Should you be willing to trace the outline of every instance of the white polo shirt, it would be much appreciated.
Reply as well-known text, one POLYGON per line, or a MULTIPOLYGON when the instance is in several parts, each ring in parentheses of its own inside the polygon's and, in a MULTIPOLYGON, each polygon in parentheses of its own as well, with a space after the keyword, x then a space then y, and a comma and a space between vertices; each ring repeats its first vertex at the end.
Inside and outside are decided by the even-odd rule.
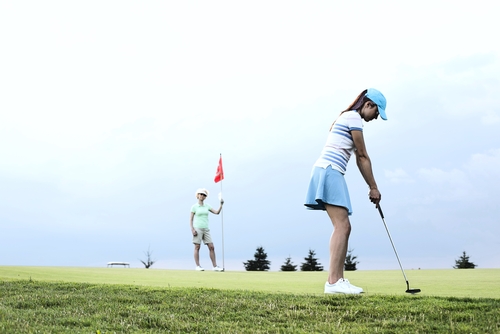
POLYGON ((333 169, 340 171, 343 174, 345 174, 348 162, 355 148, 351 133, 354 130, 363 131, 363 124, 362 119, 358 112, 354 110, 343 112, 336 121, 329 134, 327 140, 319 158, 314 165, 315 166, 325 168, 331 165, 333 169))

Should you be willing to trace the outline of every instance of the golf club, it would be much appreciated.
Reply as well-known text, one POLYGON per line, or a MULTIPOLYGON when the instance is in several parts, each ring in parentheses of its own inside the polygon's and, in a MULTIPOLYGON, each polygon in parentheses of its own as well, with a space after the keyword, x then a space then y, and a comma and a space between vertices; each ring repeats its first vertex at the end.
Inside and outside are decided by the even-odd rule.
POLYGON ((386 223, 384 217, 380 204, 378 204, 378 209, 388 235, 390 240, 396 256, 400 267, 406 282, 407 288, 406 293, 410 293, 413 294, 421 292, 421 289, 410 289, 408 280, 406 276, 402 265, 397 252, 390 233, 386 223))

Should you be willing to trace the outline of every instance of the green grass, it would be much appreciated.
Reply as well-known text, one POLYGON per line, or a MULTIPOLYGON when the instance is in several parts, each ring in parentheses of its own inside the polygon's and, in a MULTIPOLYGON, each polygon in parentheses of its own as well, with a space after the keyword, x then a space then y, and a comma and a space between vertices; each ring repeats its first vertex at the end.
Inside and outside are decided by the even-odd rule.
POLYGON ((406 286, 401 271, 362 271, 348 272, 346 276, 355 284, 363 287, 368 292, 360 296, 324 295, 322 291, 327 272, 199 272, 195 271, 113 268, 28 267, 0 266, 0 333, 267 333, 500 333, 500 269, 448 270, 413 270, 406 272, 412 288, 422 288, 422 294, 410 295, 405 293, 406 286))
POLYGON ((58 283, 23 280, 0 281, 0 333, 208 333, 498 333, 500 329, 500 299, 372 295, 368 296, 324 296, 304 294, 276 293, 236 290, 224 290, 201 288, 175 288, 77 283, 58 283))
MULTIPOLYGON (((22 280, 50 281, 137 285, 163 287, 189 287, 244 290, 270 292, 282 292, 300 294, 313 294, 322 295, 324 282, 327 276, 326 272, 258 272, 230 271, 221 273, 209 271, 201 272, 181 270, 169 270, 114 268, 51 267, 0 266, 0 280, 24 279, 22 280)), ((406 272, 411 288, 421 288, 421 296, 471 297, 500 298, 500 269, 447 269, 445 270, 410 270, 406 272)), ((346 276, 353 284, 363 287, 367 295, 378 294, 405 295, 406 285, 401 270, 390 270, 388 271, 362 271, 346 272, 346 276)))

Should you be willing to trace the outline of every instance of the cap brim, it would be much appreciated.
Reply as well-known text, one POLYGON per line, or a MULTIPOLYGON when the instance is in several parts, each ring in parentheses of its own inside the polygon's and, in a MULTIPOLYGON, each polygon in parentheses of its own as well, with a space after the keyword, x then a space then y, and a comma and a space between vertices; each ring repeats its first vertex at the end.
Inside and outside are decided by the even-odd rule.
POLYGON ((378 110, 379 114, 383 120, 387 120, 387 116, 385 110, 386 109, 381 109, 378 105, 378 110))

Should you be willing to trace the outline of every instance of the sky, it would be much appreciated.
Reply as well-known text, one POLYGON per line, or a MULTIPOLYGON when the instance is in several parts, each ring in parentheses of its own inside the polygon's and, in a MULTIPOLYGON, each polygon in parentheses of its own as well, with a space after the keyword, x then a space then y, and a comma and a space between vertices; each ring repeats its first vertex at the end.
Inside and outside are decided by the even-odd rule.
MULTIPOLYGON (((195 191, 202 186, 210 191, 206 202, 217 208, 219 192, 226 201, 221 215, 210 215, 210 224, 219 266, 236 271, 244 270, 243 262, 253 258, 257 246, 265 249, 273 271, 278 271, 288 256, 299 267, 311 248, 322 265, 328 270, 329 240, 333 227, 325 212, 306 210, 303 204, 312 166, 320 154, 332 122, 365 88, 376 87, 386 96, 388 121, 379 120, 364 124, 364 137, 382 199, 381 208, 404 269, 451 269, 464 250, 479 268, 500 268, 500 135, 500 46, 498 40, 500 4, 490 1, 353 1, 92 1, 0 1, 0 257, 0 265, 105 267, 109 261, 129 262, 132 268, 141 268, 148 249, 155 261, 153 269, 194 269, 193 248, 189 224, 190 207, 196 202, 195 191), (213 181, 221 155, 225 177, 221 184, 213 181)), ((369 201, 367 187, 352 158, 346 176, 354 212, 349 247, 357 258, 359 270, 400 269, 379 213, 369 201)), ((201 266, 211 268, 207 247, 200 250, 201 266)))

